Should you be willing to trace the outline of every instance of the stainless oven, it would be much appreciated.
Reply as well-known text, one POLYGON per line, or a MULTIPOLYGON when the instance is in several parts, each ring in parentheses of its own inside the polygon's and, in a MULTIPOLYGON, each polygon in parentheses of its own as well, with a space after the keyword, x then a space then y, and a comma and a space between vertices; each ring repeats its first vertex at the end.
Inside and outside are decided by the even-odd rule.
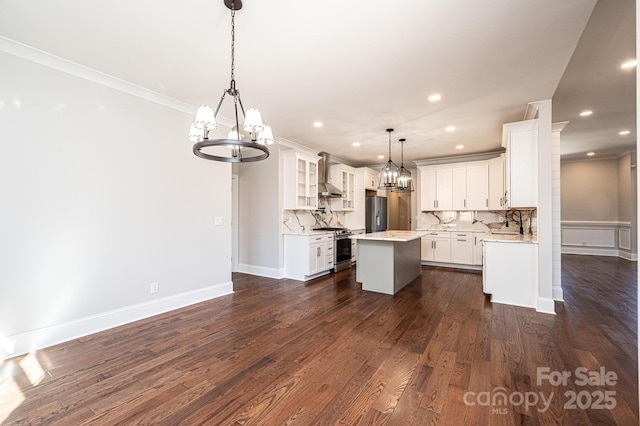
POLYGON ((351 242, 350 238, 351 232, 347 230, 343 230, 341 231, 335 231, 334 238, 334 266, 335 272, 337 272, 351 267, 351 242))
POLYGON ((338 228, 328 227, 326 228, 313 228, 316 230, 333 231, 334 235, 334 273, 351 267, 351 239, 350 241, 351 232, 345 228, 338 228))

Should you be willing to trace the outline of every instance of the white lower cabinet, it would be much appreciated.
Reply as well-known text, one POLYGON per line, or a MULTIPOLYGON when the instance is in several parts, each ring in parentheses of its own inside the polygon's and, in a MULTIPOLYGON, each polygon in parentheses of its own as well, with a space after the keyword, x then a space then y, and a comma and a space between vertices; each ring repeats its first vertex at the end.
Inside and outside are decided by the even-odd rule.
POLYGON ((470 265, 479 266, 483 264, 483 248, 482 243, 485 233, 481 232, 459 231, 432 231, 422 237, 421 244, 421 260, 427 262, 449 263, 454 267, 457 265, 470 265))
POLYGON ((485 233, 477 233, 473 232, 473 258, 472 265, 483 265, 483 240, 485 233))
MULTIPOLYGON (((352 265, 355 265, 357 260, 357 240, 353 239, 351 241, 351 261, 352 265)), ((360 235, 365 233, 365 229, 360 229, 358 230, 354 230, 352 231, 352 235, 360 235)))
POLYGON ((310 279, 320 274, 330 271, 334 267, 333 238, 333 233, 320 233, 311 235, 298 235, 288 234, 284 235, 284 245, 285 277, 302 281, 310 279))
POLYGON ((451 263, 466 264, 470 265, 473 264, 473 234, 469 233, 451 232, 451 263))
POLYGON ((447 263, 451 262, 451 241, 450 232, 445 232, 440 231, 436 232, 431 232, 427 235, 422 237, 421 242, 421 260, 427 261, 447 263))

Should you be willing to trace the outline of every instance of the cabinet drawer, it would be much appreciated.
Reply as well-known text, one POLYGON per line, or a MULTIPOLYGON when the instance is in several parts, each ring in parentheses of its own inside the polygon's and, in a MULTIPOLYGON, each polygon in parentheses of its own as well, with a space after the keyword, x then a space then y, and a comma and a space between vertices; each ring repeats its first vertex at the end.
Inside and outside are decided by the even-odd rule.
POLYGON ((422 237, 439 238, 450 238, 452 233, 449 231, 428 231, 428 233, 422 237))
POLYGON ((474 233, 468 232, 451 232, 451 238, 454 239, 462 239, 466 240, 472 238, 473 234, 474 233))
POLYGON ((333 234, 329 233, 325 234, 315 234, 308 237, 309 239, 309 243, 312 244, 326 242, 332 242, 333 240, 333 234))

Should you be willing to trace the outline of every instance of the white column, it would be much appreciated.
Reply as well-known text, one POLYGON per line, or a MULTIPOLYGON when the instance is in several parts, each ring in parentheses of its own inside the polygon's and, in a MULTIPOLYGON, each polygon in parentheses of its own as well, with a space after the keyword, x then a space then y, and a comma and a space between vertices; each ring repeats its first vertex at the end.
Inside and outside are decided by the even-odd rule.
POLYGON ((546 313, 555 314, 555 308, 552 294, 553 272, 553 245, 552 166, 552 113, 551 100, 545 100, 532 103, 538 108, 538 208, 537 212, 538 220, 538 292, 537 311, 546 313))
POLYGON ((561 284, 561 186, 560 163, 561 132, 569 122, 565 122, 553 123, 552 128, 552 296, 554 301, 563 301, 563 292, 561 284))

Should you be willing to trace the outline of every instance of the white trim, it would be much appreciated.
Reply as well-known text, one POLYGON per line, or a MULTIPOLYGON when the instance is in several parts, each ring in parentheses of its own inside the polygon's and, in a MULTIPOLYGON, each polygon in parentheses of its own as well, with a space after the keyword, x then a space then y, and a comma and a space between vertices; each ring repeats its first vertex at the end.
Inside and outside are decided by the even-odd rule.
MULTIPOLYGON (((197 107, 146 88, 68 60, 8 38, 0 36, 0 51, 43 66, 110 88, 190 115, 194 115, 197 107)), ((230 128, 235 125, 235 121, 220 115, 215 118, 220 124, 230 128)))
POLYGON ((253 265, 243 264, 238 264, 238 272, 254 275, 261 276, 270 278, 281 279, 285 277, 284 269, 272 268, 265 267, 253 265))
POLYGON ((552 294, 553 300, 563 302, 564 300, 563 295, 563 291, 562 287, 556 286, 555 285, 552 289, 552 294))
POLYGON ((538 296, 537 300, 537 304, 536 311, 538 312, 555 315, 555 304, 553 299, 544 297, 538 296))
POLYGON ((75 339, 143 319, 225 295, 233 293, 233 283, 229 281, 204 288, 122 308, 87 317, 10 336, 2 339, 5 343, 10 341, 14 347, 10 352, 0 345, 0 360, 6 359, 75 339))
POLYGON ((619 253, 618 249, 612 248, 582 247, 583 246, 568 246, 564 245, 562 248, 562 254, 567 254, 590 255, 605 256, 618 257, 619 253))
POLYGON ((482 271, 483 269, 482 265, 475 265, 461 264, 453 263, 437 262, 421 260, 421 265, 426 266, 432 266, 452 268, 469 270, 482 271))
POLYGON ((608 227, 606 228, 621 226, 630 226, 630 222, 610 221, 578 221, 562 220, 561 223, 562 226, 573 227, 608 227))

